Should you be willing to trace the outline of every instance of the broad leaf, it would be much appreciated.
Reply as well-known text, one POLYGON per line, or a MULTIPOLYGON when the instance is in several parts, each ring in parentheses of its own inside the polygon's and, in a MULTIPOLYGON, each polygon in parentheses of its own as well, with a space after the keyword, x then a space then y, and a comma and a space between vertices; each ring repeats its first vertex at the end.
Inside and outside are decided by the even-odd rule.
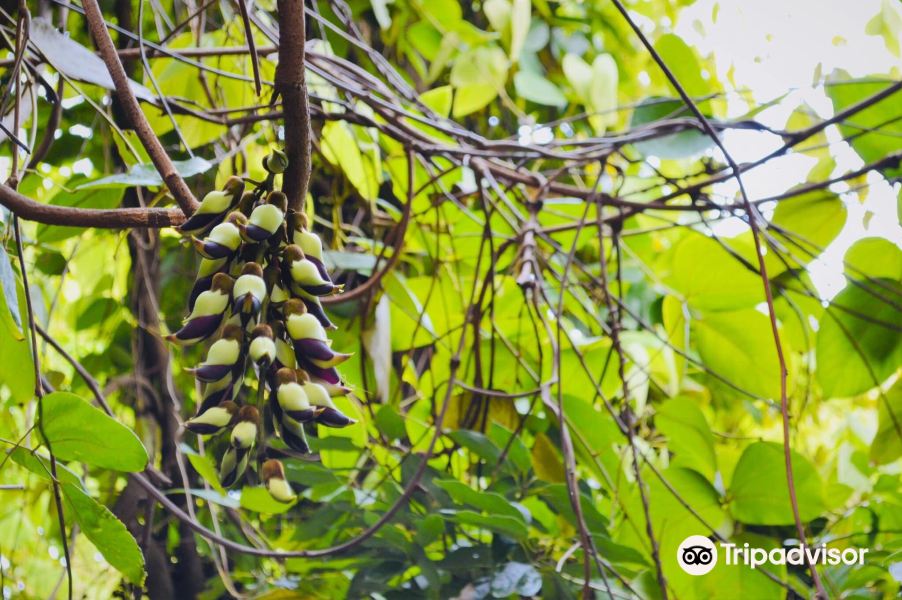
MULTIPOLYGON (((851 137, 850 143, 865 163, 875 162, 899 149, 899 138, 902 134, 902 102, 900 102, 900 91, 896 92, 867 108, 840 122, 839 129, 844 137, 851 137)), ((832 101, 835 114, 880 92, 890 85, 892 79, 876 75, 861 79, 849 79, 848 75, 840 70, 831 75, 831 80, 827 87, 827 93, 832 101)), ((882 170, 887 177, 899 176, 902 172, 897 164, 882 170)))
POLYGON ((501 515, 485 515, 469 510, 464 510, 460 511, 451 511, 444 513, 448 518, 462 525, 467 525, 489 530, 499 533, 516 540, 525 540, 528 534, 528 529, 524 522, 520 519, 509 516, 501 515))
POLYGON ((763 284, 760 277, 741 261, 739 256, 734 255, 735 249, 727 245, 727 241, 719 241, 697 234, 691 234, 680 242, 672 251, 672 257, 665 283, 680 293, 692 308, 703 310, 732 310, 755 306, 764 301, 763 284))
POLYGON ((870 453, 871 460, 879 464, 888 464, 902 456, 902 382, 897 382, 890 390, 878 396, 878 430, 871 444, 870 453))
MULTIPOLYGON (((29 42, 35 45, 38 49, 56 69, 74 79, 100 86, 108 90, 115 90, 113 81, 105 64, 95 53, 69 37, 57 31, 45 17, 37 17, 32 20, 29 32, 29 42)), ((129 86, 137 98, 153 103, 157 102, 156 96, 147 88, 137 82, 129 80, 129 86)))
POLYGON ((143 470, 148 460, 147 452, 134 432, 74 394, 63 392, 54 392, 41 399, 41 430, 54 454, 59 459, 83 462, 93 466, 123 471, 137 472, 143 470))
POLYGON ((6 306, 4 313, 8 312, 17 326, 21 328, 22 324, 20 314, 17 295, 17 280, 11 264, 11 260, 4 245, 0 242, 0 285, 6 306))
POLYGON ((899 299, 902 295, 902 284, 888 279, 876 279, 871 282, 848 286, 833 299, 821 318, 816 347, 817 377, 825 397, 847 397, 862 393, 879 385, 902 365, 902 312, 899 308, 899 299))
MULTIPOLYGON (((8 453, 12 460, 23 467, 49 481, 52 481, 52 471, 50 458, 38 452, 29 450, 21 446, 15 448, 8 453)), ((56 473, 57 481, 74 485, 78 487, 82 487, 81 481, 78 475, 64 465, 57 462, 56 467, 57 471, 56 473)))
MULTIPOLYGON (((729 491, 732 497, 731 512, 735 518, 745 523, 755 525, 789 525, 794 522, 787 482, 784 455, 782 445, 768 442, 756 442, 746 448, 735 467, 729 491)), ((795 489, 801 519, 806 522, 822 514, 825 508, 823 484, 813 465, 804 457, 792 450, 791 455, 795 489)))
POLYGON ((709 480, 713 480, 717 467, 713 436, 705 417, 694 401, 684 396, 668 400, 658 408, 655 418, 655 426, 668 437, 669 444, 668 448, 673 456, 671 465, 693 469, 705 475, 709 480))
MULTIPOLYGON (((634 144, 637 150, 645 156, 655 156, 665 159, 675 159, 688 158, 701 153, 714 145, 713 140, 703 132, 693 129, 662 136, 657 136, 646 141, 641 141, 634 144)), ((631 119, 630 125, 635 128, 662 120, 691 117, 692 113, 680 100, 658 97, 651 97, 641 102, 634 110, 631 119)))
MULTIPOLYGON (((11 282, 5 278, 3 282, 4 291, 0 295, 0 385, 5 385, 9 390, 13 401, 20 404, 28 403, 34 396, 35 386, 35 374, 30 341, 26 331, 22 330, 18 324, 23 322, 23 311, 19 310, 14 314, 7 302, 7 284, 11 282)), ((18 295, 23 289, 20 283, 12 279, 12 294, 17 297, 17 308, 24 308, 24 302, 19 306, 18 295)), ((0 261, 8 258, 0 245, 0 261)))
POLYGON ((765 314, 753 309, 740 311, 709 313, 691 323, 691 335, 704 365, 711 370, 714 377, 721 378, 740 390, 760 397, 780 400, 780 366, 769 319, 765 314))
POLYGON ((844 257, 845 274, 851 281, 858 281, 868 278, 887 278, 902 282, 902 251, 895 243, 883 238, 870 237, 860 239, 850 246, 844 257))
POLYGON ((833 241, 845 225, 847 212, 845 206, 838 196, 828 191, 819 191, 793 197, 780 201, 771 220, 776 232, 781 238, 787 240, 784 244, 787 249, 788 259, 803 266, 819 255, 829 243, 833 241))
MULTIPOLYGON (((75 189, 80 190, 102 188, 155 187, 162 186, 164 182, 161 176, 153 164, 136 164, 130 168, 128 172, 109 176, 81 184, 75 189)), ((214 165, 210 162, 200 157, 194 157, 184 161, 173 161, 176 170, 181 176, 186 178, 209 171, 214 165)))
POLYGON ((110 565, 117 569, 130 582, 136 585, 142 585, 145 579, 144 558, 134 538, 124 525, 105 507, 86 494, 81 487, 68 483, 62 483, 61 487, 63 492, 67 509, 83 533, 94 545, 110 565))
POLYGON ((459 480, 435 480, 434 483, 446 491, 457 504, 473 506, 490 515, 501 515, 523 520, 523 514, 518 510, 502 495, 492 492, 475 490, 459 480))
POLYGON ((539 104, 561 108, 566 105, 566 98, 556 85, 541 75, 525 70, 517 73, 514 77, 514 84, 517 92, 521 97, 539 104))
POLYGON ((286 512, 293 506, 293 503, 285 503, 274 500, 267 490, 261 487, 244 487, 241 492, 240 504, 242 508, 254 512, 274 515, 286 512))

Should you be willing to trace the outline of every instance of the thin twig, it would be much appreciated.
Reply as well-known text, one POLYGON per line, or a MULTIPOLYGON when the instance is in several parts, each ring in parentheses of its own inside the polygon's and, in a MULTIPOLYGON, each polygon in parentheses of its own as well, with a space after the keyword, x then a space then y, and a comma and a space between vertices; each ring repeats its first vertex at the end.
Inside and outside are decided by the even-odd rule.
POLYGON ((250 21, 248 14, 248 10, 246 0, 235 0, 238 5, 243 24, 252 66, 255 88, 257 96, 260 96, 262 92, 262 86, 259 65, 259 61, 250 21))

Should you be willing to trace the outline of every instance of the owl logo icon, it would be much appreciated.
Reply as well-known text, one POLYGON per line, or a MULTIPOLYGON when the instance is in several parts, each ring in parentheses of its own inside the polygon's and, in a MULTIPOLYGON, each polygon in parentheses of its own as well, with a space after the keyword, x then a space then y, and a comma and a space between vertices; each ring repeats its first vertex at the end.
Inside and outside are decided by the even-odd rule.
POLYGON ((716 565, 718 557, 716 546, 711 540, 703 536, 697 535, 693 535, 684 539, 677 550, 677 560, 681 568, 687 573, 696 576, 705 574, 711 571, 716 565))

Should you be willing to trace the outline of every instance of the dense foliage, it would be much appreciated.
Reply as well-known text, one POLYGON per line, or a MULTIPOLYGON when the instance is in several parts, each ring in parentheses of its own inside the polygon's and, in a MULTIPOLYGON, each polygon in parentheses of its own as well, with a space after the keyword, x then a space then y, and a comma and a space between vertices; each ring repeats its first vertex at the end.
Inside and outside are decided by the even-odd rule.
MULTIPOLYGON (((207 347, 166 342, 182 324, 201 258, 176 228, 78 226, 17 200, 16 191, 47 209, 152 209, 176 206, 97 50, 80 3, 0 1, 0 141, 0 287, 0 587, 4 597, 63 597, 71 580, 75 597, 220 598, 453 597, 746 598, 892 598, 902 583, 902 196, 902 86, 899 73, 815 69, 799 87, 767 95, 692 41, 718 32, 718 12, 736 13, 736 3, 642 0, 626 6, 642 38, 612 1, 542 0, 313 0, 308 5, 305 39, 312 144, 310 189, 296 212, 324 242, 323 261, 338 289, 322 298, 335 348, 354 354, 336 368, 351 394, 333 398, 337 410, 358 422, 342 429, 306 424, 311 455, 299 456, 272 434, 258 460, 279 455, 296 499, 276 502, 263 486, 256 456, 238 486, 223 488, 218 469, 226 440, 184 433, 205 395, 191 368, 203 362, 207 347), (685 574, 676 561, 678 546, 689 534, 766 548, 797 545, 800 529, 811 545, 869 548, 863 565, 718 566, 702 578, 685 574)), ((223 2, 109 0, 100 7, 149 124, 198 199, 236 176, 264 182, 263 159, 284 146, 293 108, 272 96, 280 35, 289 30, 272 0, 223 2)), ((883 0, 862 31, 835 31, 841 52, 856 53, 839 35, 880 41, 880 55, 899 58, 899 5, 883 0)), ((249 377, 234 399, 264 409, 256 378, 249 377)))

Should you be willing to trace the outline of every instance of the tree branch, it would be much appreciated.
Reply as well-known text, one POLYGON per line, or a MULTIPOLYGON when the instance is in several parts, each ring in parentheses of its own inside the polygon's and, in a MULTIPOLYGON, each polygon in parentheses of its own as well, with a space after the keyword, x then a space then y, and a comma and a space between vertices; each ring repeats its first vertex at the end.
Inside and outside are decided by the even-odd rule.
POLYGON ((5 184, 0 184, 0 204, 6 207, 19 217, 31 221, 54 225, 115 229, 134 228, 159 228, 179 225, 185 221, 185 216, 181 210, 173 208, 139 208, 97 209, 79 208, 42 204, 23 195, 5 184))
POLYGON ((275 93, 281 96, 284 113, 285 150, 289 160, 283 179, 283 190, 287 196, 289 208, 297 212, 301 212, 306 197, 311 170, 311 142, 309 102, 305 81, 305 20, 303 0, 278 0, 277 6, 280 30, 279 39, 278 62, 275 77, 275 93))
POLYGON ((142 144, 182 211, 187 216, 196 210, 198 203, 187 184, 177 171, 162 145, 150 126, 138 103, 130 87, 130 83, 105 24, 97 0, 84 0, 83 6, 90 32, 115 85, 117 98, 142 144))

